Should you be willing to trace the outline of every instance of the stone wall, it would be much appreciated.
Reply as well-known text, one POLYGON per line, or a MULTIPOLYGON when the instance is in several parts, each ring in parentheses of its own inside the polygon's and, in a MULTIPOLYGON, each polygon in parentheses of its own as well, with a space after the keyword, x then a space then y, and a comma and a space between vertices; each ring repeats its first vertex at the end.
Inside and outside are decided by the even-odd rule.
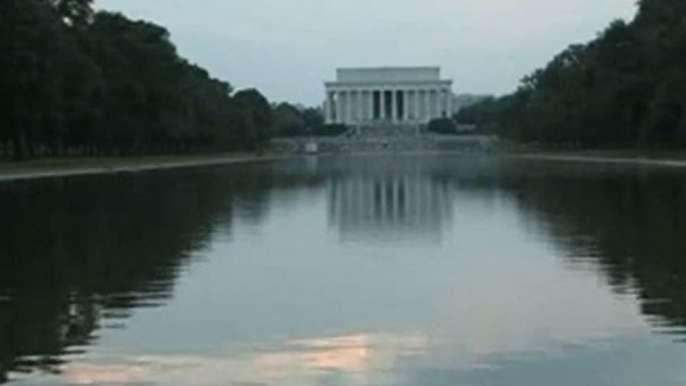
POLYGON ((306 143, 315 142, 320 153, 369 153, 400 152, 490 152, 493 148, 493 139, 486 136, 479 136, 439 135, 422 132, 418 127, 401 126, 396 127, 382 127, 377 130, 356 131, 352 129, 349 133, 336 137, 300 138, 289 138, 273 139, 270 150, 280 153, 305 153, 306 143))

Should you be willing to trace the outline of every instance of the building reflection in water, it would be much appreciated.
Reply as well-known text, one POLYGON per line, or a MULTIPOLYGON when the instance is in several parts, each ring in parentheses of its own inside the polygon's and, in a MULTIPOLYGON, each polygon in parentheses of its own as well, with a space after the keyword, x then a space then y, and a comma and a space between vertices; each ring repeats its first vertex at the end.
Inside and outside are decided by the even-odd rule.
POLYGON ((420 239, 435 242, 440 241, 441 233, 452 221, 452 208, 448 185, 441 183, 425 170, 428 166, 415 160, 411 165, 397 166, 398 159, 390 159, 372 164, 366 164, 364 168, 348 169, 355 172, 336 175, 330 180, 329 191, 329 214, 330 224, 338 229, 342 241, 391 240, 395 241, 409 239, 415 240, 420 239))

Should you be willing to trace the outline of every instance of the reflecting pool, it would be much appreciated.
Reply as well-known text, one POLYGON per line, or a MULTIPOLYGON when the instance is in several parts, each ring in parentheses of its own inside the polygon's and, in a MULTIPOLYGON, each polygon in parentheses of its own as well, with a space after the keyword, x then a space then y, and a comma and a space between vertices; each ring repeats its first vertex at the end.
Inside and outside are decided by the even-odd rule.
POLYGON ((291 161, 2 183, 0 193, 0 382, 21 385, 85 385, 318 386, 446 385, 481 386, 627 386, 686 385, 686 172, 679 169, 615 165, 560 163, 492 157, 428 156, 362 156, 343 158, 304 158, 291 161))

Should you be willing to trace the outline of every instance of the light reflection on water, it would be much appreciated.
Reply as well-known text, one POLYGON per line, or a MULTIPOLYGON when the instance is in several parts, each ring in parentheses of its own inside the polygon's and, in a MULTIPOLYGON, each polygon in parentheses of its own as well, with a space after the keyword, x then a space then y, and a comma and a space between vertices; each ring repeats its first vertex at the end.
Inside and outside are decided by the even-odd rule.
POLYGON ((645 385, 678 385, 686 379, 686 346, 676 341, 686 323, 686 262, 679 258, 686 245, 681 233, 686 220, 686 179, 677 174, 622 167, 555 165, 488 158, 434 157, 363 157, 350 159, 310 159, 291 162, 154 173, 121 177, 96 177, 0 185, 2 208, 11 220, 0 235, 5 251, 0 283, 0 375, 9 368, 19 384, 170 385, 645 385), (49 224, 44 237, 33 232, 41 224, 49 224), (84 352, 63 355, 76 347, 84 352))
POLYGON ((400 358, 420 355, 427 347, 426 337, 419 334, 410 334, 398 336, 376 334, 345 336, 286 342, 279 346, 244 347, 233 352, 197 355, 193 356, 175 354, 109 358, 105 357, 76 361, 65 366, 63 378, 78 384, 146 384, 153 381, 160 384, 183 384, 206 385, 229 384, 244 385, 253 384, 303 384, 318 383, 329 378, 351 385, 363 385, 385 383, 393 379, 392 372, 394 362, 400 358))

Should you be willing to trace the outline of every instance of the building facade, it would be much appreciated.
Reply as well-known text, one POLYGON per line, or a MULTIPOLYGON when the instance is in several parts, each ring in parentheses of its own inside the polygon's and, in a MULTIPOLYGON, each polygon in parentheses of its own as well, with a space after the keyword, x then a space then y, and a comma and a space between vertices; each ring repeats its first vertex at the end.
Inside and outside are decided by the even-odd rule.
POLYGON ((433 119, 450 116, 452 111, 452 80, 441 79, 440 68, 436 67, 386 67, 382 68, 351 68, 337 69, 337 81, 325 82, 326 98, 324 107, 326 122, 330 124, 343 124, 351 126, 369 126, 381 124, 410 125, 426 124, 433 119))

